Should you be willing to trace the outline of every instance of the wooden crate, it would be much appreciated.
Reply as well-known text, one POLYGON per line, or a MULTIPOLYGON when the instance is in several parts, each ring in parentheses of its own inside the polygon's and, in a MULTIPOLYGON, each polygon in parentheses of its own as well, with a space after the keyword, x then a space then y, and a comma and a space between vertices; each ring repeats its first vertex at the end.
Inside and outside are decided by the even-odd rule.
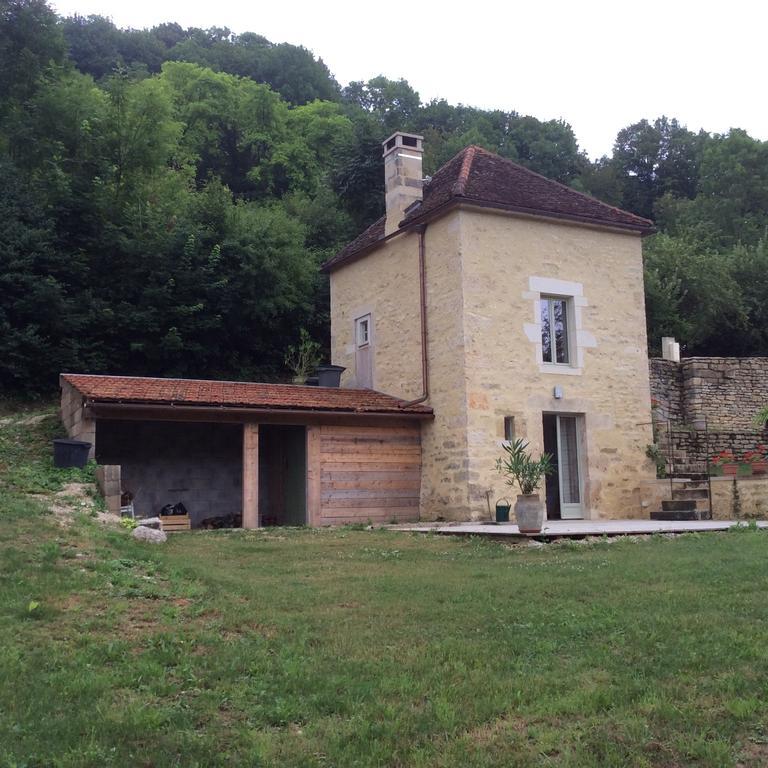
POLYGON ((161 528, 164 532, 170 532, 191 530, 191 522, 189 514, 185 515, 173 515, 167 516, 161 515, 159 516, 161 528))

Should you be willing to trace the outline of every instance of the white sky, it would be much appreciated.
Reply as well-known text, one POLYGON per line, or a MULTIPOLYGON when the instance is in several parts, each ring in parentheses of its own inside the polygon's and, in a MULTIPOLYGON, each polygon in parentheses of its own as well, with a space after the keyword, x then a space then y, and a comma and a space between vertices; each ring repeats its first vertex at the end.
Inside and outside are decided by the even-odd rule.
POLYGON ((677 118, 691 129, 724 132, 733 127, 745 128, 753 137, 768 140, 766 29, 768 25, 768 4, 762 0, 721 2, 706 0, 612 0, 556 0, 456 5, 430 0, 391 0, 379 4, 333 0, 270 2, 166 0, 53 0, 52 5, 59 14, 107 15, 120 27, 146 27, 173 20, 185 27, 228 27, 236 32, 252 31, 275 41, 303 45, 322 58, 341 84, 382 74, 394 80, 404 76, 425 101, 435 97, 484 108, 511 109, 543 119, 562 118, 572 125, 581 147, 594 157, 610 153, 617 130, 644 117, 651 119, 663 114, 677 118))

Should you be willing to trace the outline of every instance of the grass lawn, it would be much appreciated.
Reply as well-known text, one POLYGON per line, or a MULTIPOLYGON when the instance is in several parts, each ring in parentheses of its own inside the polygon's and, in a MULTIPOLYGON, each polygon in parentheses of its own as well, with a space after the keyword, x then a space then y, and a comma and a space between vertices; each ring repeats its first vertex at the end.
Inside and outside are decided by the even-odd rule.
POLYGON ((93 501, 57 499, 74 510, 71 523, 47 511, 58 488, 89 473, 54 471, 48 458, 48 440, 59 429, 54 415, 35 421, 33 413, 0 414, 0 766, 184 766, 459 766, 463 767, 518 766, 765 766, 768 759, 768 533, 751 530, 612 543, 550 545, 534 550, 481 541, 348 529, 174 534, 163 546, 136 543, 121 527, 102 524, 92 514, 93 501))

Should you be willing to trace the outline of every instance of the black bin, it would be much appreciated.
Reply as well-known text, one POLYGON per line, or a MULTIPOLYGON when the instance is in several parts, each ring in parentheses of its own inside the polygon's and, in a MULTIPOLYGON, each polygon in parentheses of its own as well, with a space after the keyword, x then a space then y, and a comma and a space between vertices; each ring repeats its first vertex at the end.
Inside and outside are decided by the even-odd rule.
POLYGON ((339 387, 341 375, 346 369, 346 367, 334 365, 325 365, 316 367, 316 372, 318 379, 318 385, 322 387, 339 387))
POLYGON ((60 468, 68 468, 73 467, 82 468, 86 465, 91 447, 90 442, 69 439, 53 439, 54 457, 54 466, 60 468))

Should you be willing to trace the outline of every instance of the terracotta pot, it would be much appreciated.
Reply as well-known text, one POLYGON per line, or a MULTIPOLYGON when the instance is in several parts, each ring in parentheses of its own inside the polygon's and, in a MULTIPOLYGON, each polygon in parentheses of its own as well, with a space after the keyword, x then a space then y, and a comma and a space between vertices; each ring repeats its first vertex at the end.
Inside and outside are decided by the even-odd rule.
POLYGON ((760 475, 768 473, 768 462, 764 461, 754 462, 751 465, 753 474, 760 475))
POLYGON ((738 473, 739 464, 735 463, 727 463, 722 465, 723 475, 732 476, 736 476, 738 473))
POLYGON ((517 500, 514 507, 516 520, 520 533, 539 533, 543 527, 545 509, 544 504, 540 499, 537 493, 527 495, 518 495, 517 500))

